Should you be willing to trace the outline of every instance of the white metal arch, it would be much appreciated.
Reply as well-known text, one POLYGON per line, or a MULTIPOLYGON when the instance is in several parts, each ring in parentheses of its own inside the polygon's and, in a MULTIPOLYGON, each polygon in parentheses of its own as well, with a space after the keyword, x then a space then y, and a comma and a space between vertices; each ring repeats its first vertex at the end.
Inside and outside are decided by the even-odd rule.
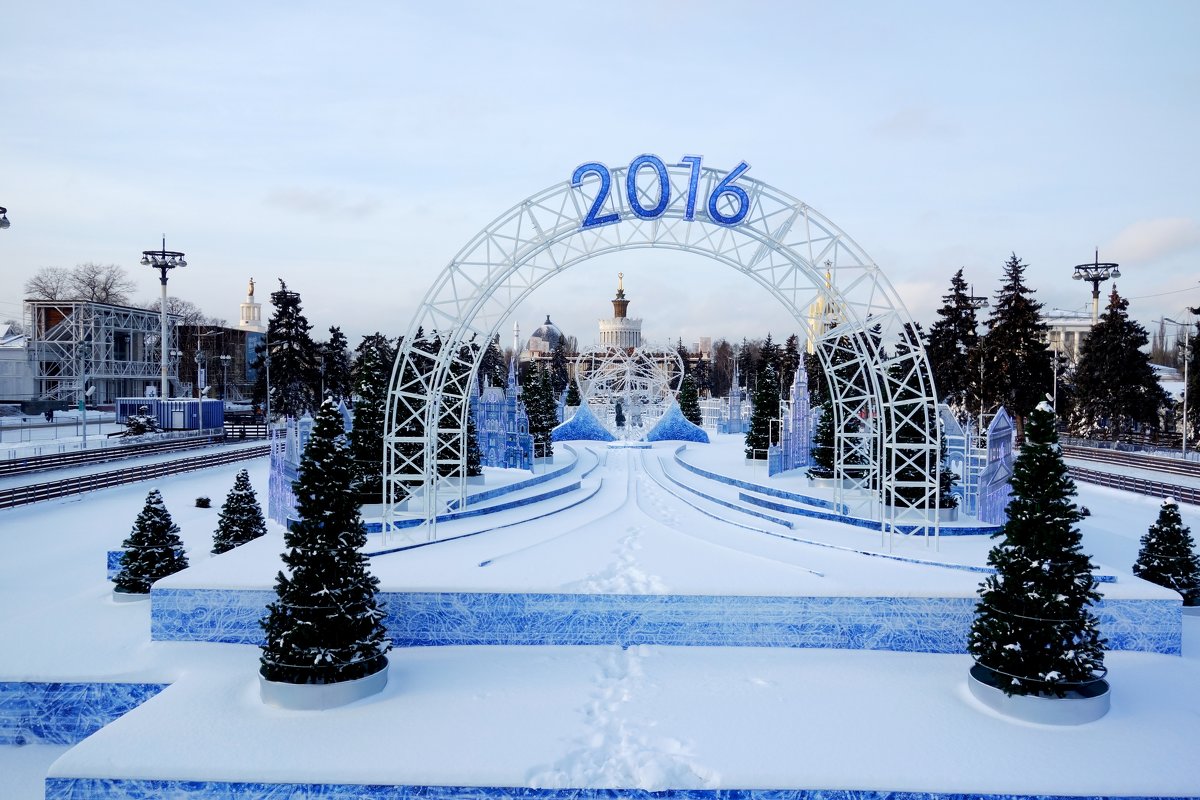
MULTIPOLYGON (((483 351, 469 345, 491 341, 512 308, 548 280, 572 266, 604 254, 650 247, 674 249, 702 255, 730 266, 763 286, 816 342, 833 400, 837 436, 836 473, 843 481, 842 502, 882 522, 886 532, 902 521, 935 535, 938 500, 938 431, 934 385, 926 356, 904 304, 879 268, 851 238, 808 205, 760 181, 742 177, 738 182, 749 194, 749 211, 739 223, 729 226, 713 220, 699 201, 690 220, 686 206, 691 167, 668 167, 670 199, 661 215, 649 220, 633 214, 624 191, 611 191, 600 213, 617 213, 616 223, 585 228, 581 225, 597 193, 599 181, 556 184, 515 205, 474 237, 436 278, 410 324, 393 367, 387 404, 384 441, 384 529, 391 532, 398 517, 422 514, 426 524, 405 534, 416 541, 436 539, 436 516, 448 499, 462 499, 468 395, 483 351), (808 310, 819 299, 834 327, 808 319, 808 310)), ((641 171, 635 189, 644 209, 659 202, 658 175, 641 171)), ((707 197, 729 173, 705 167, 700 172, 698 197, 707 197)), ((611 169, 614 187, 625 187, 626 168, 611 169)))

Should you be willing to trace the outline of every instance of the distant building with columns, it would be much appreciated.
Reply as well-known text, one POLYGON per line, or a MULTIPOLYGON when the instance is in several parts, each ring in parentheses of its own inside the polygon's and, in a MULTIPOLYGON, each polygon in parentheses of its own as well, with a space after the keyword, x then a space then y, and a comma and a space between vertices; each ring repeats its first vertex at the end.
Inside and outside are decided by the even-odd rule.
POLYGON ((630 350, 641 346, 641 318, 629 318, 626 313, 630 301, 626 298, 623 288, 623 273, 618 273, 618 289, 615 298, 611 301, 613 306, 613 318, 599 320, 600 345, 617 349, 630 350))
POLYGON ((239 329, 243 331, 263 334, 267 333, 267 326, 262 319, 262 304, 255 301, 255 282, 252 277, 249 282, 246 300, 240 304, 240 314, 239 329))

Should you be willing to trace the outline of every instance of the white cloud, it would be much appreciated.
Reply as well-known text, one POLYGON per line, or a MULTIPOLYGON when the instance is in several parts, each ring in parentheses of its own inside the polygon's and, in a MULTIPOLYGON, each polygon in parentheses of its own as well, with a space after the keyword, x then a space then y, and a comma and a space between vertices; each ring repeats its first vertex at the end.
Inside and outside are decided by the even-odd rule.
POLYGON ((1105 250, 1109 260, 1138 263, 1153 261, 1187 251, 1200 244, 1200 225, 1196 220, 1184 217, 1171 217, 1135 222, 1119 232, 1105 250))

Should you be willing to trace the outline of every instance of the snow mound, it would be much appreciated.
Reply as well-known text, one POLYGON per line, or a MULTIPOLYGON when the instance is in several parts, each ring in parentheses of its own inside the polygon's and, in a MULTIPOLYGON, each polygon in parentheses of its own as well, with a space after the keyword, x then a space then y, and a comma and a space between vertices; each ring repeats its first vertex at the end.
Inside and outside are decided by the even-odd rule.
POLYGON ((686 419, 677 404, 672 404, 649 433, 645 436, 645 440, 650 442, 670 440, 709 443, 708 435, 704 430, 686 419))
POLYGON ((608 442, 616 440, 614 436, 603 426, 585 402, 576 411, 570 419, 555 427, 551 433, 551 439, 556 442, 561 441, 587 440, 608 442))

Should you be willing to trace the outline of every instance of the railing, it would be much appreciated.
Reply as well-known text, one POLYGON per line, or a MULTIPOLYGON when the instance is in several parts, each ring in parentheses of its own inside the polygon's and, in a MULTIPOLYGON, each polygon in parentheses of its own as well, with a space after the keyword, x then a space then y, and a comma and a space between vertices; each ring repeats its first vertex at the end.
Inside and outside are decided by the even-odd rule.
POLYGON ((1062 450, 1064 457, 1100 462, 1185 476, 1200 477, 1200 461, 1183 460, 1177 452, 1174 458, 1162 455, 1153 455, 1143 452, 1131 452, 1104 448, 1081 446, 1074 444, 1064 444, 1062 450))
POLYGON ((253 458, 265 457, 269 452, 268 444, 253 447, 241 448, 166 462, 130 466, 122 469, 73 478, 67 478, 0 491, 0 508, 8 508, 165 476, 215 467, 253 458))
POLYGON ((1106 472, 1071 466, 1067 470, 1073 479, 1104 486, 1156 497, 1170 497, 1180 502, 1196 505, 1200 505, 1200 489, 1106 472))
POLYGON ((208 435, 200 437, 143 443, 124 443, 99 449, 82 450, 44 455, 17 456, 0 461, 0 476, 24 474, 67 467, 116 461, 152 454, 190 450, 213 445, 222 441, 220 436, 208 435))

